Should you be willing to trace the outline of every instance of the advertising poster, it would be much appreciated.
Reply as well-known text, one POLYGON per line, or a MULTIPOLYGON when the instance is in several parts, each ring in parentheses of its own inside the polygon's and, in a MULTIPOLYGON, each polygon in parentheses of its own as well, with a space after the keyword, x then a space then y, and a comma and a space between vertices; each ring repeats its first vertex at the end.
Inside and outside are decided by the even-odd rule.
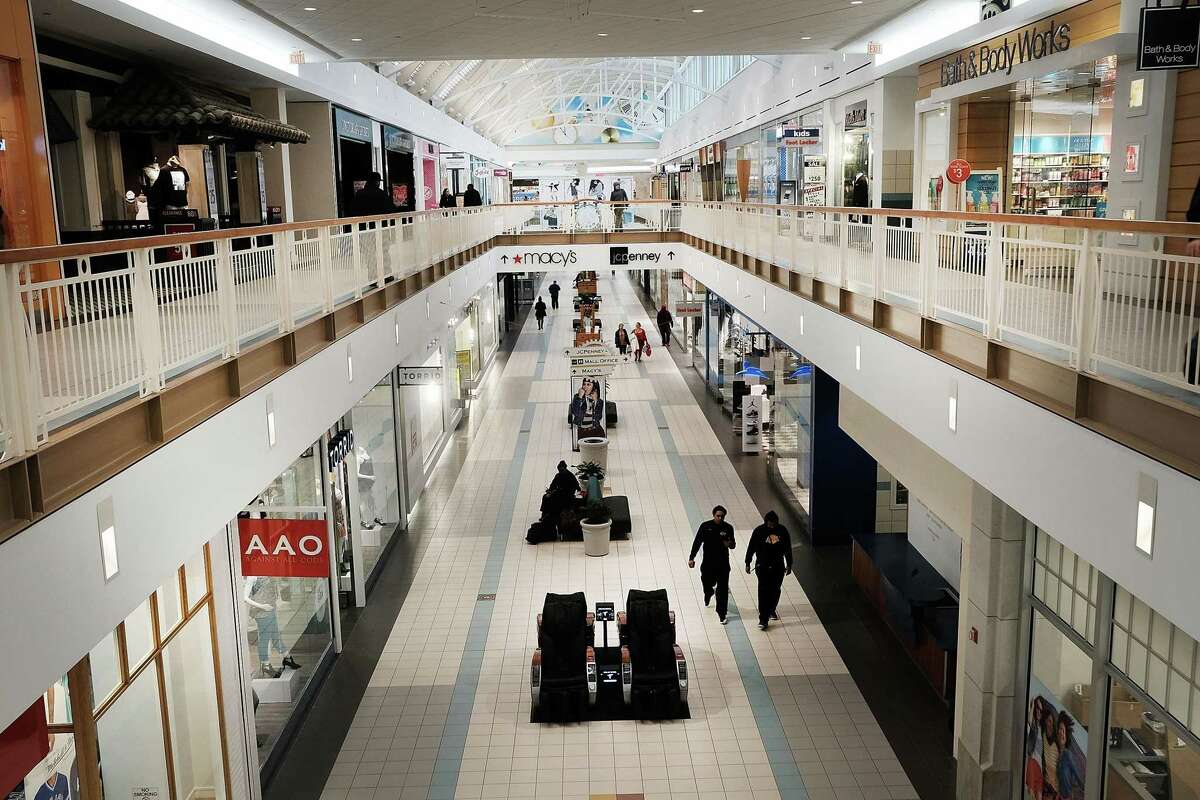
POLYGON ((572 427, 572 448, 577 451, 579 438, 606 437, 605 422, 605 380, 600 376, 589 375, 573 377, 570 382, 573 390, 568 419, 572 427))
POLYGON ((757 453, 761 448, 761 439, 763 404, 763 394, 750 394, 742 397, 742 448, 744 453, 757 453))
POLYGON ((1000 170, 981 170, 971 172, 963 184, 963 210, 969 212, 998 214, 1002 212, 1003 198, 1003 188, 1000 170))
POLYGON ((73 736, 68 734, 55 734, 49 753, 25 779, 24 788, 25 800, 79 800, 79 780, 73 736))
POLYGON ((1049 797, 1058 800, 1085 800, 1084 781, 1086 773, 1088 741, 1086 729, 1061 705, 1055 694, 1031 675, 1025 734, 1024 797, 1028 800, 1044 800, 1049 797))
POLYGON ((435 159, 431 158, 422 158, 423 191, 424 207, 427 210, 439 208, 439 193, 437 185, 437 164, 435 159))
POLYGON ((826 160, 824 155, 803 155, 803 166, 802 204, 808 206, 824 206, 826 202, 826 160))
POLYGON ((329 563, 326 542, 327 530, 325 520, 239 518, 238 524, 241 553, 242 575, 248 576, 299 577, 319 578, 329 576, 329 563))

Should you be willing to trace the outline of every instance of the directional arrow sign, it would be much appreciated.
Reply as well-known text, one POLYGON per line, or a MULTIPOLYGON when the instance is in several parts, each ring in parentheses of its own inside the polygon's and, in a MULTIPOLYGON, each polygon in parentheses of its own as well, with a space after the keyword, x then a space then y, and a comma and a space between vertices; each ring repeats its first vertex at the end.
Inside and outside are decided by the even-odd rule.
POLYGON ((609 346, 597 342, 571 349, 568 353, 572 377, 587 376, 601 377, 611 375, 615 370, 620 361, 619 357, 609 346))
POLYGON ((673 260, 676 254, 672 251, 668 251, 667 255, 670 260, 673 260))
POLYGON ((509 261, 509 257, 506 255, 502 255, 501 258, 502 263, 506 263, 509 261))

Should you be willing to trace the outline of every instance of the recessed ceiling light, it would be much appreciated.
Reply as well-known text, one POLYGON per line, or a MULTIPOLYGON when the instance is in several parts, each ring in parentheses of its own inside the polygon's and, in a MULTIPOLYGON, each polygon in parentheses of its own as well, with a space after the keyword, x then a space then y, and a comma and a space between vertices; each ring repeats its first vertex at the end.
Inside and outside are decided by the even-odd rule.
POLYGON ((596 35, 599 37, 606 37, 610 34, 606 33, 597 33, 596 35))
POLYGON ((801 39, 804 40, 810 40, 813 38, 810 36, 802 36, 801 39))
POLYGON ((690 11, 695 14, 699 14, 704 13, 704 9, 702 8, 694 8, 690 11))
POLYGON ((359 37, 352 37, 351 40, 353 42, 359 42, 363 41, 363 39, 359 37))
POLYGON ((850 0, 850 5, 859 5, 863 4, 864 0, 850 0))
POLYGON ((303 11, 304 10, 308 12, 313 12, 317 11, 317 7, 304 7, 303 11))

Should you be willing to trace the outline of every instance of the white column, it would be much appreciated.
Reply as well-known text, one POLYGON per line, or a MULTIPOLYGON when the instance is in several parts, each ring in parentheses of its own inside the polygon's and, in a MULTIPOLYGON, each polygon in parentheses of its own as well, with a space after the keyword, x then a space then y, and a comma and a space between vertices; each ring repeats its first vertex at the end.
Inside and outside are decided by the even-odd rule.
MULTIPOLYGON (((273 146, 265 145, 261 148, 266 186, 267 205, 281 207, 284 222, 294 221, 290 155, 290 145, 276 144, 273 146)), ((286 98, 282 88, 267 88, 250 91, 252 109, 266 118, 288 123, 286 98)))
POLYGON ((967 800, 1006 800, 1011 797, 1012 780, 1021 778, 1012 774, 1013 725, 1020 723, 1013 718, 1020 630, 1021 572, 1027 520, 979 485, 973 483, 971 531, 964 545, 959 624, 959 653, 955 711, 955 753, 957 761, 957 797, 967 800))

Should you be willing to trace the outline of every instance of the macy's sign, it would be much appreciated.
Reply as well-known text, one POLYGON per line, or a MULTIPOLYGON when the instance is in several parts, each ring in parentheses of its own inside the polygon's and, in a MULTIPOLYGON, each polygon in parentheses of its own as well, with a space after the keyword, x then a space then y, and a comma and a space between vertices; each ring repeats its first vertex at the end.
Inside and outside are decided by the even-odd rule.
POLYGON ((326 537, 326 524, 323 520, 276 519, 239 519, 238 523, 243 576, 306 577, 326 577, 330 574, 326 537))

